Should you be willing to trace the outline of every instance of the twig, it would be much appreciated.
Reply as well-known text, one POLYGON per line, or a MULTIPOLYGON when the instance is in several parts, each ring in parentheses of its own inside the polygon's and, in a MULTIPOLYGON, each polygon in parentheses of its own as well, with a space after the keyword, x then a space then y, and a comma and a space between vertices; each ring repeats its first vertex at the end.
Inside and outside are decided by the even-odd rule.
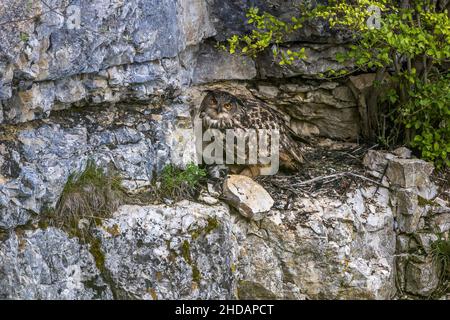
MULTIPOLYGON (((380 187, 387 188, 385 189, 390 189, 390 188, 377 181, 374 180, 361 175, 356 174, 352 172, 341 172, 343 173, 339 173, 331 175, 317 177, 312 179, 294 184, 292 185, 295 186, 302 186, 329 179, 332 178, 336 178, 344 176, 352 176, 372 183, 380 187)), ((336 179, 331 180, 335 182, 336 179)), ((328 181, 326 182, 330 182, 332 181, 328 181)))
POLYGON ((337 151, 337 152, 348 156, 354 159, 359 160, 360 160, 358 157, 350 153, 342 151, 337 151))
MULTIPOLYGON (((382 182, 386 174, 388 166, 388 164, 386 164, 384 168, 383 172, 380 178, 379 183, 382 184, 382 182)), ((376 195, 379 190, 380 186, 381 185, 378 185, 373 195, 374 196, 376 195)))
POLYGON ((301 186, 306 185, 324 180, 328 179, 333 178, 339 177, 344 175, 347 173, 339 173, 337 174, 336 174, 324 176, 317 177, 309 180, 293 184, 293 186, 301 186))
POLYGON ((346 173, 346 174, 362 179, 372 183, 386 189, 391 190, 388 186, 386 186, 381 183, 374 180, 361 175, 356 174, 351 172, 346 173))
POLYGON ((371 150, 379 146, 379 144, 376 144, 372 146, 365 151, 367 151, 371 150))

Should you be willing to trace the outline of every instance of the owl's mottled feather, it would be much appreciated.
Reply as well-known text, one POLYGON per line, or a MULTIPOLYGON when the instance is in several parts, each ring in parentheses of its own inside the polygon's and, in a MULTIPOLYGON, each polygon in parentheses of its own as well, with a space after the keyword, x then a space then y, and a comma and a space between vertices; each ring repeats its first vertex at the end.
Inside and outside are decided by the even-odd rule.
POLYGON ((249 99, 241 99, 224 91, 208 91, 200 107, 200 117, 202 121, 204 129, 217 129, 221 130, 232 129, 277 129, 280 134, 280 165, 285 168, 292 170, 298 170, 304 161, 300 143, 294 140, 295 133, 287 126, 279 113, 260 101, 249 99))
POLYGON ((280 161, 282 166, 288 169, 294 170, 295 169, 300 169, 300 166, 304 161, 300 144, 293 139, 294 132, 287 126, 281 116, 275 111, 269 107, 262 104, 262 102, 250 100, 246 103, 249 121, 249 127, 257 129, 278 129, 280 133, 280 161))

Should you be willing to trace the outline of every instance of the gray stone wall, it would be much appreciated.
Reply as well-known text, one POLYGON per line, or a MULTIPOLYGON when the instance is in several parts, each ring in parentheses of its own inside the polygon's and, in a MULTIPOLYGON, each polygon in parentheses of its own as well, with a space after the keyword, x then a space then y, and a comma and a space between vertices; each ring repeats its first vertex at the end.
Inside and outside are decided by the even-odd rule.
MULTIPOLYGON (((78 29, 69 28, 67 6, 63 0, 48 3, 57 10, 41 15, 39 19, 0 27, 0 35, 4 40, 0 62, 0 123, 18 123, 47 118, 53 110, 135 101, 148 103, 170 92, 178 96, 190 86, 224 81, 247 80, 256 81, 269 78, 283 79, 297 77, 313 79, 329 68, 343 69, 334 59, 335 53, 341 49, 336 43, 342 42, 342 36, 329 33, 323 25, 315 25, 315 31, 305 35, 297 35, 292 39, 294 47, 298 41, 306 41, 308 60, 296 63, 289 67, 277 67, 269 54, 263 55, 255 61, 244 57, 232 56, 215 48, 216 42, 236 32, 241 33, 247 30, 245 23, 245 10, 254 2, 238 1, 165 1, 135 0, 124 3, 120 1, 81 1, 76 3, 81 12, 81 24, 78 29)), ((359 128, 353 128, 341 134, 327 130, 322 122, 348 121, 348 116, 353 119, 358 117, 357 107, 333 101, 327 107, 316 101, 312 108, 304 106, 297 98, 286 97, 298 112, 312 113, 316 108, 318 115, 305 116, 308 123, 320 128, 312 130, 305 129, 305 134, 319 134, 324 136, 356 140, 359 128), (346 108, 345 116, 339 117, 341 108, 346 108)), ((261 1, 255 4, 283 17, 299 2, 271 2, 261 1)), ((42 14, 47 8, 38 0, 30 9, 28 15, 42 14)), ((8 2, 0 5, 0 16, 7 20, 8 2)), ((315 95, 321 94, 319 82, 309 89, 301 88, 302 93, 315 90, 315 95)), ((296 126, 299 131, 304 127, 304 123, 296 126)), ((328 97, 318 97, 322 100, 328 97)))

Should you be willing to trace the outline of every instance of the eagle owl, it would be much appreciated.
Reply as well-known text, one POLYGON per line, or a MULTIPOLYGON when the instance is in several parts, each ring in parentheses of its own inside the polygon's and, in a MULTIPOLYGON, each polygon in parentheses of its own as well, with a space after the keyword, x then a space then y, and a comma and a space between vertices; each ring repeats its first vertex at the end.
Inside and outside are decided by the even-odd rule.
MULTIPOLYGON (((253 131, 274 130, 278 132, 279 161, 280 167, 290 170, 298 170, 304 161, 300 143, 294 140, 295 134, 285 123, 280 114, 260 101, 245 99, 241 99, 229 93, 222 91, 215 90, 213 91, 208 91, 201 104, 199 112, 203 131, 210 129, 216 129, 224 133, 228 129, 243 129, 239 132, 244 132, 249 129, 253 129, 253 131)), ((261 169, 265 166, 260 164, 252 165, 238 165, 234 164, 229 166, 232 173, 237 173, 254 177, 261 174, 261 169)))

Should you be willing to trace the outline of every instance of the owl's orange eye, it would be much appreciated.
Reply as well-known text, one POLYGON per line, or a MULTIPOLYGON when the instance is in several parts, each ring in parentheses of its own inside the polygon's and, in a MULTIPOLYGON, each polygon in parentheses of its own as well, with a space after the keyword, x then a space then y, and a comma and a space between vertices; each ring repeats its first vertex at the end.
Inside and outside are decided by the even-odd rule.
POLYGON ((225 104, 224 107, 225 110, 230 111, 232 109, 232 105, 230 104, 225 104))

